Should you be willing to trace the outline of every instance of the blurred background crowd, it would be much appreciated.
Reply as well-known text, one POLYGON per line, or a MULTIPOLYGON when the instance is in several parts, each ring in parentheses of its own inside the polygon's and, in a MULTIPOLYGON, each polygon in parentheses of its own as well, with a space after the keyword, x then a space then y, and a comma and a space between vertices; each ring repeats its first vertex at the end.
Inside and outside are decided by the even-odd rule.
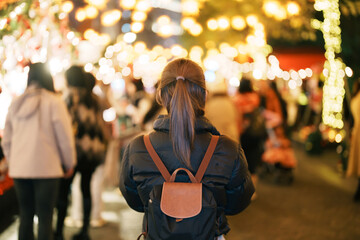
MULTIPOLYGON (((73 87, 91 92, 90 102, 96 101, 96 116, 101 127, 100 146, 103 158, 92 167, 90 177, 94 204, 90 223, 96 226, 102 225, 100 196, 103 188, 117 186, 119 166, 122 150, 129 140, 136 135, 152 130, 152 124, 158 115, 168 113, 155 100, 157 82, 163 68, 170 60, 181 57, 189 58, 200 64, 204 70, 208 91, 205 115, 221 133, 227 135, 240 142, 249 160, 249 169, 256 185, 259 177, 277 184, 290 185, 294 180, 294 171, 298 162, 292 146, 296 141, 308 154, 320 154, 327 148, 335 148, 339 156, 338 170, 340 174, 360 177, 360 171, 348 170, 349 152, 358 145, 358 135, 352 134, 358 121, 353 111, 360 103, 350 104, 359 96, 360 60, 359 56, 360 48, 360 6, 358 1, 317 0, 261 1, 235 0, 228 1, 205 0, 82 0, 78 1, 58 0, 6 0, 0 3, 0 140, 3 134, 8 109, 12 101, 26 90, 31 63, 44 62, 54 82, 54 90, 66 103, 70 113, 76 97, 69 102, 69 96, 73 96, 73 87)), ((6 172, 6 161, 0 161, 0 201, 10 215, 17 210, 13 207, 4 204, 15 199, 11 194, 13 184, 6 172), (10 200, 5 201, 6 191, 10 200)), ((80 201, 80 178, 76 174, 72 180, 72 218, 67 220, 69 225, 81 225, 82 214, 76 204, 87 204, 80 201)), ((351 158, 360 162, 360 156, 353 153, 351 158)), ((80 123, 82 117, 73 117, 73 122, 80 123)), ((360 201, 360 189, 353 198, 360 201)), ((351 169, 358 168, 352 162, 351 169)))

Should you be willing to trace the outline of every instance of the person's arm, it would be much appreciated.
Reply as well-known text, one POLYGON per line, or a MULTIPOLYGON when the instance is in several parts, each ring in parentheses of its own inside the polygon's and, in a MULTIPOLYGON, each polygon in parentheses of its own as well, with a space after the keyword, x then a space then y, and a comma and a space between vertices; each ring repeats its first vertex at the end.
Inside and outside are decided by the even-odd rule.
POLYGON ((234 215, 239 213, 245 209, 249 205, 251 201, 251 197, 255 190, 254 186, 252 182, 250 174, 244 153, 240 145, 239 144, 238 153, 238 157, 235 163, 230 181, 226 187, 227 203, 225 209, 225 215, 234 215))
POLYGON ((52 120, 57 144, 60 152, 60 156, 62 163, 65 168, 65 177, 68 177, 72 175, 74 167, 76 163, 76 155, 75 144, 74 133, 72 128, 71 119, 65 104, 59 97, 58 102, 53 103, 52 112, 52 120))
POLYGON ((3 148, 3 153, 6 158, 9 162, 10 156, 11 143, 13 129, 11 121, 11 108, 9 108, 9 111, 6 117, 5 126, 2 141, 1 139, 2 150, 3 148))
POLYGON ((121 162, 120 175, 119 187, 125 199, 130 207, 136 211, 140 212, 144 212, 144 207, 137 190, 137 186, 135 181, 133 180, 132 175, 132 169, 129 164, 129 150, 130 146, 129 144, 126 148, 121 162))

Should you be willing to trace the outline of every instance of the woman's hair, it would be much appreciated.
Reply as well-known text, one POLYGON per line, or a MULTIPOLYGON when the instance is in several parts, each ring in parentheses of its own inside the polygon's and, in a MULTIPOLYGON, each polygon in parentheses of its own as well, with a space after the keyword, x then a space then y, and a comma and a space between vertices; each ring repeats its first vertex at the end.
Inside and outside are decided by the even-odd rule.
POLYGON ((67 70, 66 70, 65 74, 68 86, 79 87, 83 88, 87 88, 87 84, 85 72, 82 66, 73 65, 67 70))
POLYGON ((30 69, 28 75, 27 87, 31 86, 32 85, 36 85, 36 86, 47 90, 53 92, 55 92, 54 86, 53 79, 45 64, 43 63, 33 63, 35 64, 30 64, 30 69))
POLYGON ((240 93, 246 93, 255 91, 253 89, 253 88, 251 80, 247 78, 242 78, 241 82, 240 80, 240 85, 238 90, 239 90, 240 93))
POLYGON ((96 80, 95 76, 91 73, 90 72, 86 72, 85 74, 86 80, 86 88, 87 92, 90 92, 91 93, 96 84, 96 80))
POLYGON ((204 115, 205 102, 206 96, 206 87, 204 74, 202 68, 196 63, 188 59, 181 58, 172 61, 165 67, 162 73, 158 88, 157 97, 158 102, 166 108, 169 114, 170 120, 170 134, 175 154, 187 167, 191 168, 190 159, 191 150, 195 134, 195 125, 196 117, 204 115))

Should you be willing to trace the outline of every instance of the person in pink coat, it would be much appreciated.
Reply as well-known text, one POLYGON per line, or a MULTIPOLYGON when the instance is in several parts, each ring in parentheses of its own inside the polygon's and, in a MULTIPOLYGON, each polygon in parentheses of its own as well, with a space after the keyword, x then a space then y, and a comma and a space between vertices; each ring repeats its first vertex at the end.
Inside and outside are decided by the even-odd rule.
POLYGON ((19 240, 34 240, 33 224, 34 214, 39 218, 37 240, 53 240, 52 224, 53 212, 57 198, 60 178, 71 176, 76 162, 75 153, 75 143, 70 118, 64 101, 54 92, 53 80, 44 63, 35 63, 30 66, 28 77, 28 85, 24 93, 13 100, 7 114, 2 144, 3 149, 8 165, 9 176, 14 179, 15 188, 19 204, 20 213, 19 240))

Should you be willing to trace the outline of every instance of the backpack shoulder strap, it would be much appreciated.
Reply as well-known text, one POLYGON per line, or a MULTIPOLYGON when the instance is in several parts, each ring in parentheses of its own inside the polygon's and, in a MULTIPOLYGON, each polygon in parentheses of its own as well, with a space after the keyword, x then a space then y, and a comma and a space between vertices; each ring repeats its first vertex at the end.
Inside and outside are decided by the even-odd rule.
POLYGON ((166 182, 169 181, 171 176, 169 172, 165 166, 156 152, 152 145, 148 134, 144 135, 144 140, 145 146, 147 150, 155 164, 162 175, 166 182))
POLYGON ((203 159, 197 172, 195 176, 195 177, 198 182, 202 182, 201 181, 205 172, 207 168, 211 158, 215 150, 219 137, 218 135, 213 135, 212 137, 209 145, 203 159))

